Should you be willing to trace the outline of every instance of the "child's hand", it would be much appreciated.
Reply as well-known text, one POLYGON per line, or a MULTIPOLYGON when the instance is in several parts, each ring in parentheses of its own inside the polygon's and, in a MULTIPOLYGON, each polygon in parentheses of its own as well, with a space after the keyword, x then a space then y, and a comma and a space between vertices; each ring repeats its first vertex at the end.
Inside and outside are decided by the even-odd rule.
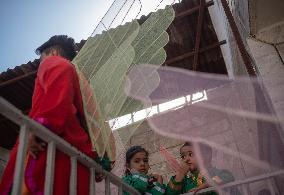
POLYGON ((198 187, 192 189, 187 192, 193 192, 193 194, 195 194, 199 191, 203 189, 205 189, 209 187, 210 187, 210 185, 206 183, 203 184, 198 187))
POLYGON ((194 188, 188 191, 189 192, 193 192, 193 195, 195 195, 198 191, 202 190, 199 188, 194 188))
POLYGON ((175 181, 180 182, 182 181, 185 176, 186 175, 187 175, 190 170, 190 165, 186 164, 185 162, 181 162, 180 164, 180 168, 179 169, 176 173, 175 181))
POLYGON ((217 184, 222 184, 223 182, 223 181, 219 176, 215 176, 211 179, 217 184))
MULTIPOLYGON (((151 174, 152 178, 153 176, 154 178, 158 183, 163 184, 163 179, 161 175, 157 174, 151 174)), ((154 181, 153 180, 153 182, 154 182, 154 181)))
POLYGON ((46 143, 45 143, 34 135, 30 133, 28 146, 29 150, 29 154, 35 159, 36 159, 38 154, 46 149, 46 143))
POLYGON ((105 177, 102 173, 96 172, 95 177, 95 181, 97 182, 101 182, 105 177))
POLYGON ((182 162, 181 161, 179 173, 183 174, 184 176, 187 175, 190 170, 190 165, 186 164, 188 163, 182 162))

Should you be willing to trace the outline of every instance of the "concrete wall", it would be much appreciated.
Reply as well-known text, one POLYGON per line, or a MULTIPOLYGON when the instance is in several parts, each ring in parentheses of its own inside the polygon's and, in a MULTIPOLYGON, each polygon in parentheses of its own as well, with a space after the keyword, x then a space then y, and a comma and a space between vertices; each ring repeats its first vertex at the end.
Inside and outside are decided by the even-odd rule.
MULTIPOLYGON (((279 28, 279 24, 284 22, 283 21, 284 15, 283 9, 284 11, 284 1, 282 0, 249 0, 250 10, 251 31, 252 33, 250 34, 258 36, 257 37, 257 38, 261 38, 265 35, 267 35, 267 31, 273 32, 276 33, 280 30, 279 28)), ((283 33, 283 24, 281 28, 282 30, 283 33)), ((265 37, 268 38, 269 40, 269 37, 265 37)))
POLYGON ((270 1, 264 0, 258 0, 256 5, 257 19, 256 24, 257 22, 257 27, 258 31, 262 31, 261 30, 269 27, 274 24, 276 24, 283 21, 284 15, 284 4, 283 0, 268 0, 270 1))
POLYGON ((268 93, 272 101, 275 110, 278 116, 284 118, 284 76, 283 78, 284 72, 283 56, 284 52, 284 44, 277 45, 273 45, 259 41, 252 38, 248 38, 248 43, 253 57, 256 62, 261 77, 268 93))
MULTIPOLYGON (((284 76, 284 29, 284 0, 273 0, 269 1, 263 0, 249 0, 250 7, 251 23, 251 36, 247 38, 247 41, 252 58, 254 60, 259 73, 259 77, 262 78, 264 84, 272 102, 274 109, 279 118, 280 117, 282 121, 284 117, 284 76)), ((282 134, 284 137, 284 126, 282 125, 283 130, 282 134)))

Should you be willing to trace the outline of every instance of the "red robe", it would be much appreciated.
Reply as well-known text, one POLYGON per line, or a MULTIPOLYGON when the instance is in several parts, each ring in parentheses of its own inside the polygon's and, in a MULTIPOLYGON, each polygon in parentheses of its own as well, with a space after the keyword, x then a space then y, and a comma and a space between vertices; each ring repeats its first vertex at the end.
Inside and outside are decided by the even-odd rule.
MULTIPOLYGON (((32 108, 29 116, 47 127, 53 132, 92 158, 96 158, 96 153, 92 151, 92 146, 91 141, 87 133, 82 127, 80 120, 84 117, 83 110, 83 106, 78 77, 74 66, 64 58, 56 56, 51 56, 42 61, 38 70, 32 102, 32 108)), ((47 150, 39 153, 37 159, 34 159, 29 155, 25 171, 25 184, 31 194, 43 195, 44 186, 47 150)), ((70 160, 68 156, 57 150, 56 155, 54 177, 54 185, 53 194, 60 195, 69 195, 70 164, 70 160)), ((5 194, 10 190, 13 179, 16 156, 18 143, 17 141, 10 155, 9 161, 4 173, 0 187, 0 195, 5 194)), ((77 194, 89 194, 89 170, 78 163, 77 171, 77 194)))

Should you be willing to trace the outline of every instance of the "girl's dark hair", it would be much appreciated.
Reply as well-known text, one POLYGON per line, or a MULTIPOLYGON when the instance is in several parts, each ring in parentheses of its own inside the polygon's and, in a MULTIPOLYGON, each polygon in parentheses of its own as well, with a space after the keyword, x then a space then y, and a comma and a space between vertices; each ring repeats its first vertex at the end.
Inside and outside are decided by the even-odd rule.
MULTIPOLYGON (((212 148, 208 145, 201 143, 199 143, 200 155, 202 155, 203 159, 205 155, 206 156, 210 158, 211 160, 212 156, 212 148)), ((190 142, 186 142, 181 146, 180 151, 183 147, 188 146, 192 146, 194 145, 190 142)))
MULTIPOLYGON (((147 157, 148 157, 149 154, 147 150, 140 146, 133 146, 129 148, 126 153, 126 167, 129 165, 131 160, 136 153, 141 152, 145 152, 147 157)), ((130 171, 126 168, 125 173, 125 175, 129 175, 130 173, 130 171)))
POLYGON ((48 53, 53 48, 55 48, 59 50, 61 56, 71 61, 75 56, 76 54, 77 47, 73 38, 69 37, 66 35, 56 35, 54 36, 53 36, 46 42, 36 49, 36 54, 40 55, 44 52, 48 53))
POLYGON ((180 147, 180 151, 183 147, 188 146, 192 146, 194 145, 190 142, 186 142, 180 147))
POLYGON ((192 146, 194 145, 190 142, 185 142, 181 147, 181 148, 187 146, 192 146))

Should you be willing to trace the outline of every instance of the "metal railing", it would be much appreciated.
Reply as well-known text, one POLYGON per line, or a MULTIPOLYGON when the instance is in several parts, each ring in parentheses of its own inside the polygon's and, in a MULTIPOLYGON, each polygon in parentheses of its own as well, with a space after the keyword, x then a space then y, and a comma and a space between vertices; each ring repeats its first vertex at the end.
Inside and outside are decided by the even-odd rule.
MULTIPOLYGON (((278 190, 272 186, 272 178, 273 178, 277 176, 284 175, 284 169, 273 172, 252 177, 251 177, 247 179, 235 181, 216 187, 217 186, 207 188, 199 191, 195 194, 201 194, 207 192, 213 191, 217 189, 217 188, 223 190, 229 189, 231 188, 249 184, 261 181, 266 181, 269 187, 269 190, 272 195, 276 195, 279 194, 278 190)), ((192 195, 195 193, 187 193, 183 195, 192 195)), ((248 189, 246 189, 246 194, 251 194, 251 192, 248 192, 248 189)))
POLYGON ((96 194, 95 189, 96 185, 95 178, 95 172, 102 173, 105 178, 105 194, 109 195, 111 194, 110 185, 111 183, 118 187, 118 194, 122 195, 123 191, 127 192, 134 195, 139 195, 138 191, 126 184, 117 176, 111 173, 106 171, 92 159, 87 156, 72 146, 67 142, 27 116, 23 115, 20 110, 19 110, 4 99, 0 96, 0 113, 4 116, 12 121, 21 127, 20 129, 19 142, 15 168, 14 179, 12 189, 12 195, 16 195, 21 194, 23 178, 24 174, 24 162, 26 155, 28 147, 28 137, 30 133, 40 138, 45 141, 48 145, 47 150, 47 162, 45 179, 44 194, 47 195, 53 195, 53 186, 55 161, 55 157, 56 149, 61 151, 70 156, 71 162, 71 171, 70 182, 69 186, 71 195, 75 195, 77 190, 76 186, 77 182, 77 162, 79 162, 83 165, 89 168, 90 174, 90 195, 96 194))

